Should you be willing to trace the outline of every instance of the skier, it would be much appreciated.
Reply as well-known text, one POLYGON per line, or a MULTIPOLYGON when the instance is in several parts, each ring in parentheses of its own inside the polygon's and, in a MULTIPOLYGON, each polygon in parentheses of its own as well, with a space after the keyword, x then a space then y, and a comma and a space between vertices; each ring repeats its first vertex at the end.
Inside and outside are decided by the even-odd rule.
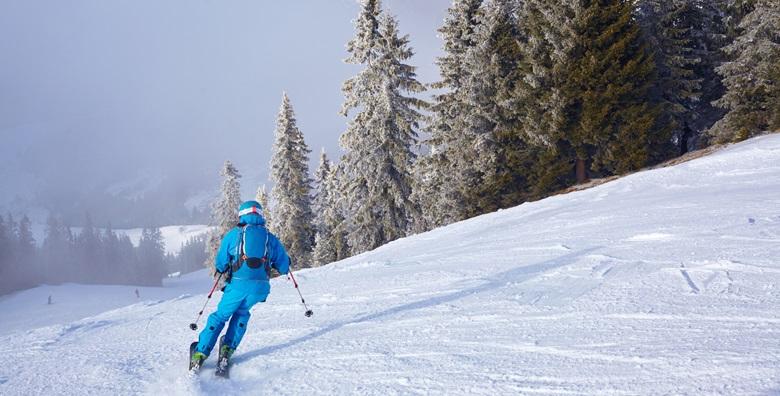
POLYGON ((135 289, 135 294, 138 300, 139 297, 140 299, 140 294, 138 289, 135 289))
POLYGON ((270 290, 269 280, 271 268, 275 269, 281 274, 288 274, 290 257, 278 239, 265 228, 265 220, 262 215, 262 207, 257 201, 247 201, 239 206, 239 224, 228 232, 221 241, 215 260, 217 272, 227 275, 228 282, 221 300, 216 311, 209 316, 206 325, 200 334, 198 342, 191 345, 191 355, 190 370, 198 370, 215 346, 218 337, 226 322, 230 320, 226 333, 220 338, 219 357, 217 368, 217 375, 227 376, 227 372, 229 360, 244 336, 251 309, 256 303, 265 302, 270 290))

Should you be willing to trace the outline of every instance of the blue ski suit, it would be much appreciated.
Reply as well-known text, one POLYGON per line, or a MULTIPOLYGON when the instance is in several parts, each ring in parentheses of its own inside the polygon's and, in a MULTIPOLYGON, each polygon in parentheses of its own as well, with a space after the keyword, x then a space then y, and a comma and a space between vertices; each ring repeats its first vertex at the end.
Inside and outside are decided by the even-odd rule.
POLYGON ((242 247, 243 255, 249 260, 242 260, 240 267, 232 272, 232 278, 225 288, 224 293, 216 311, 209 316, 206 326, 200 334, 196 350, 206 355, 210 354, 226 322, 230 320, 223 342, 235 350, 245 333, 250 314, 250 310, 256 303, 265 302, 270 290, 269 274, 271 266, 281 274, 287 274, 289 270, 289 257, 285 249, 278 239, 265 228, 265 220, 260 214, 252 213, 240 217, 240 224, 227 233, 222 240, 215 260, 217 271, 226 272, 232 264, 243 257, 238 247, 242 247))

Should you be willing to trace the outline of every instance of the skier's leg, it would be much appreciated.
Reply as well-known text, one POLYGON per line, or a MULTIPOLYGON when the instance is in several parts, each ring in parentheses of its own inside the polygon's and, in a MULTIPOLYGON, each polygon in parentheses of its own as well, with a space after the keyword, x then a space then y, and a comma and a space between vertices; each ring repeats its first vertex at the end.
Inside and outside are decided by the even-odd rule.
POLYGON ((267 297, 267 294, 256 294, 248 296, 244 300, 231 319, 224 338, 224 344, 231 348, 234 351, 240 343, 246 331, 248 322, 251 316, 249 311, 256 303, 265 301, 267 297))
POLYGON ((217 341, 218 337, 224 326, 224 325, 239 308, 244 301, 244 294, 235 292, 228 286, 218 306, 217 310, 209 316, 205 327, 199 336, 199 341, 196 350, 206 355, 209 355, 217 341))
POLYGON ((224 343, 234 351, 237 347, 246 331, 246 326, 251 315, 248 309, 238 309, 232 318, 225 335, 224 343))

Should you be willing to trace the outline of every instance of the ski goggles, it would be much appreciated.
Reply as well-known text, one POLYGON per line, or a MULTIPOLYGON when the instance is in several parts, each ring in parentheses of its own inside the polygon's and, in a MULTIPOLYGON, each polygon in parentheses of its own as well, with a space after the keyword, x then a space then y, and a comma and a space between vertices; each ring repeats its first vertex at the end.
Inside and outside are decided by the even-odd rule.
POLYGON ((253 206, 239 211, 239 216, 242 216, 250 214, 255 214, 262 215, 262 210, 255 206, 253 206))

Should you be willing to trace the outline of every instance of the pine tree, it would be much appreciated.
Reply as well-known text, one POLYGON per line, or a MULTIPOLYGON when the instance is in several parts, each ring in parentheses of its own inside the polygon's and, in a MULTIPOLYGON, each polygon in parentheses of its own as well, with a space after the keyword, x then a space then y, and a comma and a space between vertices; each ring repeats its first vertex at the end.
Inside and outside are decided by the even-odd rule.
POLYGON ((8 213, 5 221, 9 243, 8 255, 8 259, 11 264, 17 261, 18 257, 17 247, 18 245, 18 240, 17 235, 18 226, 12 214, 8 213))
POLYGON ((0 215, 0 295, 11 290, 11 272, 12 268, 11 251, 11 230, 7 227, 6 222, 2 215, 0 215))
POLYGON ((35 284, 41 277, 43 269, 38 258, 36 243, 32 231, 32 225, 30 220, 25 214, 20 220, 17 231, 17 242, 18 262, 21 268, 26 285, 31 286, 35 284))
POLYGON ((495 66, 502 61, 496 52, 496 41, 499 31, 507 27, 508 9, 508 1, 500 0, 492 0, 485 3, 476 15, 476 24, 470 38, 474 44, 466 49, 463 59, 463 68, 466 72, 461 78, 462 85, 458 96, 460 104, 459 115, 453 120, 454 137, 452 137, 447 152, 450 178, 445 195, 459 202, 455 207, 454 219, 459 220, 490 211, 485 208, 492 205, 482 200, 497 196, 489 185, 496 174, 499 149, 494 132, 497 125, 497 100, 495 66))
POLYGON ((521 85, 528 85, 524 81, 522 34, 519 20, 521 2, 510 0, 490 0, 483 3, 479 1, 456 1, 442 30, 447 55, 439 60, 443 80, 436 87, 450 87, 449 91, 435 97, 432 121, 431 154, 417 164, 416 171, 419 188, 416 194, 425 214, 425 228, 443 224, 521 203, 529 196, 526 169, 537 150, 526 142, 526 136, 518 131, 522 114, 518 108, 523 102, 518 94, 521 85))
POLYGON ((559 143, 560 153, 574 160, 578 183, 587 179, 586 164, 598 174, 614 174, 636 169, 668 156, 671 138, 668 131, 658 125, 660 106, 652 99, 651 90, 655 81, 655 65, 634 16, 633 3, 616 0, 579 1, 573 24, 573 44, 570 54, 561 68, 562 76, 567 76, 562 85, 562 94, 565 101, 565 113, 564 134, 554 137, 559 143))
POLYGON ((142 235, 138 247, 138 254, 140 273, 141 276, 139 281, 142 285, 155 286, 162 286, 162 280, 166 275, 165 252, 165 247, 161 232, 159 228, 143 228, 142 235))
POLYGON ((121 284, 125 281, 121 275, 120 260, 118 249, 119 239, 110 222, 103 233, 101 238, 103 267, 102 276, 103 280, 102 283, 112 283, 121 284))
POLYGON ((0 255, 0 272, 3 278, 0 282, 0 291, 8 291, 19 290, 33 286, 41 280, 41 276, 39 264, 37 247, 31 229, 31 222, 25 214, 17 224, 14 219, 9 213, 5 221, 0 221, 0 247, 2 251, 0 255))
POLYGON ((656 63, 658 71, 658 89, 663 99, 664 107, 663 114, 670 117, 669 123, 675 144, 679 147, 679 153, 684 154, 690 149, 696 147, 700 135, 722 116, 722 112, 713 106, 711 102, 722 95, 723 89, 720 79, 715 73, 715 68, 720 59, 720 50, 726 30, 726 24, 722 17, 724 6, 720 0, 644 0, 640 3, 639 14, 643 29, 656 52, 656 63))
MULTIPOLYGON (((139 268, 138 252, 128 236, 124 234, 117 235, 116 256, 116 263, 114 266, 116 272, 116 276, 120 279, 122 284, 137 284, 137 281, 140 277, 141 268, 139 268)), ((205 256, 205 247, 203 252, 205 256)), ((203 261, 198 264, 202 265, 203 261)))
POLYGON ((332 234, 334 227, 332 223, 333 211, 331 207, 335 202, 331 197, 334 193, 331 189, 333 186, 333 176, 332 165, 323 149, 321 153, 319 166, 315 173, 315 183, 316 193, 313 202, 316 234, 315 237, 315 246, 313 252, 313 260, 317 267, 337 260, 337 253, 334 247, 333 238, 332 234))
POLYGON ((240 180, 241 176, 239 172, 230 161, 226 161, 221 172, 223 179, 221 194, 218 200, 212 204, 212 224, 216 228, 209 235, 207 239, 207 258, 205 265, 216 276, 215 260, 216 254, 222 239, 229 230, 236 226, 238 219, 238 208, 241 204, 240 187, 240 180))
POLYGON ((90 214, 86 212, 85 217, 84 226, 75 238, 75 243, 77 267, 75 271, 75 276, 85 282, 93 283, 97 283, 102 264, 97 257, 101 250, 101 248, 99 236, 93 224, 92 219, 90 214))
POLYGON ((467 106, 464 87, 469 71, 465 66, 466 53, 475 46, 474 33, 482 0, 454 0, 448 11, 448 15, 439 31, 443 40, 445 54, 437 59, 436 63, 439 67, 441 80, 431 86, 445 91, 433 97, 429 127, 430 137, 425 143, 430 149, 429 154, 420 158, 415 165, 415 180, 414 199, 421 208, 421 214, 418 218, 418 229, 423 230, 451 223, 465 217, 467 202, 454 182, 453 169, 458 160, 460 150, 468 143, 464 141, 465 118, 462 110, 467 106))
POLYGON ((404 93, 420 93, 425 89, 416 79, 414 67, 404 63, 413 53, 409 46, 408 36, 399 37, 397 22, 392 16, 381 16, 379 1, 365 1, 356 26, 356 36, 348 45, 351 55, 346 61, 353 64, 360 64, 366 66, 358 75, 346 81, 343 88, 345 98, 341 113, 347 117, 352 109, 358 110, 339 141, 346 152, 341 162, 344 172, 343 186, 348 210, 348 240, 351 252, 355 254, 369 250, 406 235, 411 229, 411 220, 420 212, 410 198, 413 181, 410 169, 415 157, 411 147, 416 143, 418 123, 421 117, 419 110, 425 103, 404 93))
POLYGON ((311 256, 314 239, 313 215, 311 207, 311 181, 308 170, 308 156, 310 152, 298 127, 293 108, 285 92, 277 119, 271 166, 271 179, 274 184, 271 194, 275 204, 272 216, 272 229, 286 248, 294 264, 300 268, 311 267, 311 256))
POLYGON ((314 212, 314 220, 315 230, 317 234, 321 233, 324 228, 324 221, 323 216, 329 197, 330 192, 327 188, 327 181, 332 172, 331 169, 331 164, 324 149, 321 152, 319 164, 314 176, 315 192, 312 203, 312 207, 314 212))
POLYGON ((356 32, 355 37, 348 42, 347 46, 347 50, 350 55, 346 60, 347 63, 354 64, 365 64, 370 63, 379 56, 378 51, 380 44, 381 36, 379 32, 379 17, 381 13, 381 5, 380 0, 361 0, 361 11, 355 23, 356 32))
MULTIPOLYGON (((51 214, 47 218, 47 223, 44 233, 44 238, 40 248, 34 247, 37 264, 37 272, 34 278, 39 282, 54 283, 62 281, 71 270, 72 259, 70 249, 67 230, 61 224, 56 217, 51 214), (49 263, 58 263, 54 266, 47 265, 49 263)), ((31 235, 27 237, 32 239, 31 235)))
POLYGON ((733 141, 747 138, 768 130, 780 130, 780 82, 777 78, 780 67, 780 13, 780 4, 772 0, 758 0, 747 4, 736 2, 744 7, 736 9, 748 12, 737 24, 737 38, 723 49, 729 60, 716 69, 723 78, 727 93, 715 103, 728 113, 710 131, 717 142, 733 141))
POLYGON ((266 221, 267 226, 273 233, 274 231, 270 228, 271 220, 271 211, 269 205, 269 197, 265 185, 258 187, 255 199, 258 203, 260 203, 263 209, 263 216, 266 221))
POLYGON ((519 174, 526 180, 528 198, 542 198, 551 192, 559 190, 573 184, 572 159, 565 154, 566 145, 561 140, 569 132, 566 128, 566 102, 563 89, 568 77, 563 71, 564 67, 570 60, 575 43, 574 21, 579 5, 578 0, 526 0, 521 2, 517 15, 518 36, 517 43, 522 58, 518 60, 517 66, 520 77, 515 79, 514 91, 507 95, 504 106, 512 113, 510 128, 515 137, 528 145, 519 144, 513 159, 516 169, 526 169, 519 174))
POLYGON ((183 244, 179 253, 176 257, 177 264, 174 272, 179 270, 183 273, 188 273, 202 268, 201 263, 206 260, 205 247, 206 238, 203 236, 199 236, 195 237, 191 237, 183 244))
POLYGON ((70 226, 64 226, 64 233, 67 247, 63 256, 61 259, 67 263, 62 266, 68 269, 61 280, 64 282, 78 282, 83 275, 82 271, 83 263, 79 262, 79 253, 77 235, 75 234, 70 226))
POLYGON ((35 251, 35 240, 32 234, 32 225, 30 220, 25 214, 21 219, 18 226, 18 232, 17 230, 19 248, 22 255, 28 257, 33 258, 35 251))
POLYGON ((522 135, 516 132, 517 124, 521 121, 515 102, 517 91, 522 83, 524 55, 520 43, 523 37, 519 25, 518 16, 521 11, 514 0, 491 0, 484 4, 474 35, 477 45, 469 49, 465 59, 469 74, 465 81, 466 105, 464 112, 467 117, 464 132, 471 143, 457 157, 460 161, 457 167, 460 172, 456 182, 469 203, 467 215, 472 216, 519 204, 525 199, 527 187, 524 173, 527 147, 522 135))
POLYGON ((5 220, 7 236, 7 249, 3 252, 6 261, 5 276, 5 287, 8 291, 19 290, 28 286, 25 281, 26 268, 24 266, 22 254, 19 250, 18 225, 11 214, 9 213, 5 220))
POLYGON ((344 195, 339 193, 341 190, 339 182, 343 180, 341 166, 334 166, 324 180, 322 189, 327 191, 327 199, 323 199, 320 215, 322 229, 317 233, 314 254, 314 262, 318 265, 323 265, 346 258, 350 256, 349 247, 347 241, 347 223, 344 214, 346 206, 344 195))

